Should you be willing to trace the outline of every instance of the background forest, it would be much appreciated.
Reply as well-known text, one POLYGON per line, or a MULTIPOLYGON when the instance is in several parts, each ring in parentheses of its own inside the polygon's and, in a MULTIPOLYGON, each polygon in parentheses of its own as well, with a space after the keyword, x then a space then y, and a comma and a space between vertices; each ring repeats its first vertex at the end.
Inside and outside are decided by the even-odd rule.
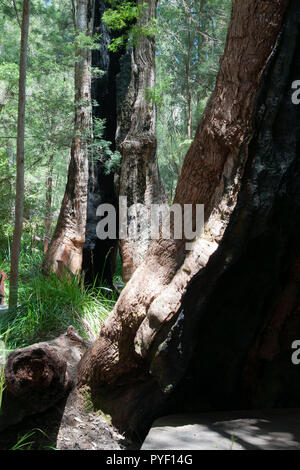
MULTIPOLYGON (((117 292, 104 286, 100 289, 86 289, 77 279, 60 281, 56 276, 50 277, 46 283, 40 271, 45 241, 50 239, 55 227, 65 189, 74 124, 74 79, 75 51, 74 2, 57 0, 32 0, 28 51, 26 128, 25 135, 25 184, 24 227, 21 250, 19 304, 17 311, 1 317, 0 332, 3 340, 9 329, 6 340, 9 348, 26 345, 52 332, 62 330, 72 322, 82 334, 92 339, 96 337, 100 327, 98 317, 106 318, 117 297, 117 292)), ((157 108, 157 125, 158 159, 161 176, 170 203, 173 199, 177 181, 185 155, 192 141, 195 131, 214 86, 220 56, 223 52, 231 8, 231 0, 160 0, 154 30, 156 41, 156 83, 153 89, 146 90, 148 100, 153 100, 157 108)), ((10 249, 13 231, 15 188, 16 142, 17 126, 19 61, 22 4, 20 0, 0 0, 0 264, 0 269, 8 274, 10 267, 10 249)), ((110 143, 104 140, 105 122, 100 120, 96 129, 103 149, 109 149, 110 143)), ((86 47, 95 50, 99 47, 99 34, 97 30, 86 47)), ((107 164, 107 172, 114 172, 116 154, 106 150, 111 159, 107 164)), ((115 18, 107 16, 107 25, 118 30, 120 25, 114 25, 115 18)), ((92 72, 92 81, 101 75, 102 71, 95 67, 92 72)), ((120 281, 121 269, 119 260, 115 277, 116 282, 120 281)), ((130 33, 127 47, 130 47, 130 33)))

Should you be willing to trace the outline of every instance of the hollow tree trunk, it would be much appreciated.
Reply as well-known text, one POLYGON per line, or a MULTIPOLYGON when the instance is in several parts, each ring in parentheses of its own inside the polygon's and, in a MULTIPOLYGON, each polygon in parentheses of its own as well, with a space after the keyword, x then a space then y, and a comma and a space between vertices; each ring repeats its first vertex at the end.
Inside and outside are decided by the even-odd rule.
MULTIPOLYGON (((89 169, 88 202, 86 232, 86 238, 83 253, 83 267, 86 282, 92 284, 96 281, 112 285, 113 276, 115 271, 115 265, 118 240, 101 240, 97 237, 96 230, 99 219, 96 215, 97 208, 101 204, 111 204, 117 211, 118 207, 114 184, 114 172, 107 174, 105 165, 107 157, 99 152, 90 160, 89 169)), ((111 143, 110 148, 112 152, 116 150, 117 109, 118 79, 121 69, 121 62, 125 53, 123 49, 117 52, 112 52, 108 49, 113 33, 102 23, 102 16, 107 7, 104 0, 96 0, 95 5, 94 32, 100 35, 100 49, 92 51, 92 67, 98 67, 102 72, 101 76, 92 81, 92 99, 93 103, 97 102, 97 106, 93 106, 93 118, 105 119, 105 126, 103 139, 111 143)), ((124 73, 128 75, 128 67, 125 67, 124 73)))
MULTIPOLYGON (((156 111, 154 102, 149 95, 155 84, 155 42, 153 37, 144 35, 139 38, 131 53, 131 80, 120 110, 117 134, 117 147, 120 151, 122 158, 119 186, 119 195, 127 198, 127 204, 129 208, 134 204, 143 204, 149 212, 151 204, 160 204, 167 201, 159 174, 156 151, 157 147, 156 134, 156 111)), ((120 240, 120 249, 123 265, 123 281, 128 281, 134 272, 141 263, 145 256, 149 246, 149 225, 146 221, 148 216, 135 211, 128 216, 128 225, 134 224, 138 216, 142 227, 138 234, 120 240)), ((145 26, 156 17, 157 0, 138 0, 137 5, 142 8, 142 13, 138 21, 139 26, 145 26)))
POLYGON ((79 34, 91 35, 93 24, 93 3, 88 0, 78 0, 76 6, 76 31, 79 37, 76 47, 75 80, 75 126, 71 152, 71 158, 68 171, 68 179, 60 213, 55 231, 45 258, 43 267, 45 272, 58 272, 61 263, 74 274, 80 272, 82 265, 82 255, 85 238, 87 205, 88 169, 88 147, 91 142, 92 135, 91 98, 91 52, 87 47, 83 48, 80 43, 82 39, 79 34))
MULTIPOLYGON (((271 2, 237 0, 234 4, 225 50, 214 91, 185 160, 177 188, 175 203, 205 204, 206 227, 204 235, 198 239, 192 252, 186 257, 184 241, 160 240, 152 243, 145 262, 138 269, 122 293, 114 311, 105 324, 98 339, 86 353, 79 367, 79 386, 88 382, 95 397, 102 395, 101 399, 118 425, 138 430, 156 414, 170 391, 180 389, 178 383, 182 379, 181 400, 186 390, 184 377, 193 376, 194 381, 210 392, 213 385, 220 386, 211 396, 219 398, 224 391, 220 383, 224 375, 231 378, 222 403, 230 404, 230 392, 237 392, 236 381, 240 380, 242 367, 258 332, 273 318, 277 327, 277 346, 281 322, 285 316, 278 305, 278 314, 272 317, 272 296, 289 271, 293 269, 289 259, 298 252, 295 246, 296 234, 299 229, 299 164, 296 160, 297 140, 296 107, 291 113, 290 80, 297 73, 296 58, 300 8, 296 1, 279 0, 271 2), (281 207, 298 217, 280 224, 278 211, 281 207), (286 118, 275 121, 281 105, 288 107, 286 118), (212 383, 202 382, 201 370, 212 383), (288 181, 291 185, 291 198, 287 194, 288 181), (287 52, 286 47, 291 41, 294 47, 287 52), (222 373, 218 375, 217 368, 221 363, 222 373), (286 64, 282 58, 287 54, 289 58, 286 64), (287 121, 293 129, 290 136, 287 121), (268 308, 264 303, 267 297, 270 303, 268 308), (208 350, 212 354, 212 359, 207 359, 208 350), (260 275, 260 263, 262 271, 266 277, 260 275), (274 236, 272 229, 279 228, 274 236), (281 188, 283 198, 278 197, 281 188)), ((258 376, 260 371, 250 362, 254 356, 256 366, 264 355, 259 342, 247 363, 258 376)), ((294 280, 289 288, 295 291, 294 280)), ((204 404, 199 401, 199 408, 204 408, 204 404)), ((292 296, 296 304, 296 292, 292 296)))

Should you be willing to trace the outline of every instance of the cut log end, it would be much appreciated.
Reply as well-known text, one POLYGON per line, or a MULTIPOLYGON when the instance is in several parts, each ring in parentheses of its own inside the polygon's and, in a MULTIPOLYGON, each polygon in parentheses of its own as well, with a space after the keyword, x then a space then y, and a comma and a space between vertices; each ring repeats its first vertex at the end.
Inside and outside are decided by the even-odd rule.
POLYGON ((40 346, 34 345, 11 353, 8 358, 5 371, 5 377, 7 390, 13 395, 17 397, 23 396, 44 390, 52 386, 62 390, 66 388, 68 380, 66 376, 67 364, 65 360, 52 348, 46 345, 40 346))

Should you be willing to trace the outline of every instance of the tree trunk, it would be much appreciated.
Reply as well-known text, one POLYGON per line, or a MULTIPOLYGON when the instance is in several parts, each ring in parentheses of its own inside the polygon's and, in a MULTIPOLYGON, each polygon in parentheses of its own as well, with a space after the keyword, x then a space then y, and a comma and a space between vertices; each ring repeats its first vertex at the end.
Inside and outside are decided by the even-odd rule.
MULTIPOLYGON (((273 324, 267 357, 282 362, 280 344, 287 336, 280 336, 285 320, 294 321, 299 291, 296 285, 299 252, 296 245, 300 229, 299 186, 299 163, 297 159, 299 110, 291 102, 290 85, 299 73, 297 49, 298 44, 300 7, 296 1, 280 0, 265 2, 254 0, 235 0, 226 45, 214 91, 185 160, 176 192, 175 202, 182 204, 205 204, 205 233, 197 240, 192 252, 186 256, 184 240, 154 240, 143 264, 139 267, 122 293, 114 311, 105 324, 98 339, 86 353, 79 367, 79 385, 88 383, 96 400, 101 393, 101 403, 111 412, 116 423, 128 429, 142 429, 158 412, 172 390, 169 406, 187 401, 184 393, 188 393, 195 408, 204 409, 208 402, 200 398, 204 395, 214 409, 232 406, 246 382, 245 370, 251 370, 250 384, 257 391, 247 398, 258 397, 258 381, 266 355, 262 340, 273 324), (290 291, 293 295, 287 309, 281 306, 290 291), (279 216, 280 210, 286 215, 283 220, 279 216), (290 2, 288 13, 284 16, 290 2)), ((273 361, 264 380, 271 393, 278 369, 273 369, 273 361)), ((281 396, 294 394, 280 382, 281 396)), ((257 399, 255 405, 266 403, 257 399)))
POLYGON ((88 177, 88 153, 92 138, 92 114, 91 91, 91 51, 86 47, 81 46, 82 34, 91 35, 93 26, 93 3, 88 0, 78 0, 76 10, 76 30, 78 37, 76 48, 75 79, 75 126, 71 152, 71 158, 68 173, 68 180, 60 213, 55 231, 44 261, 43 268, 45 272, 58 272, 61 263, 74 274, 81 271, 83 250, 85 238, 87 211, 88 177))
MULTIPOLYGON (((131 53, 131 80, 125 97, 122 103, 119 114, 119 123, 117 133, 117 146, 122 156, 122 161, 119 185, 119 196, 127 198, 128 208, 135 204, 142 204, 146 207, 146 211, 149 211, 151 204, 160 204, 166 202, 166 198, 159 174, 156 150, 157 146, 156 135, 156 107, 153 99, 147 96, 154 89, 155 81, 155 42, 153 37, 142 35, 138 40, 131 53)), ((141 223, 140 230, 124 239, 120 239, 120 249, 123 265, 123 280, 127 282, 144 258, 148 249, 150 236, 148 218, 148 212, 143 215, 139 213, 137 207, 128 216, 128 225, 133 227, 138 217, 141 223)), ((157 0, 138 0, 137 5, 144 8, 138 22, 139 26, 145 26, 156 17, 157 0)))
POLYGON ((53 154, 49 157, 48 164, 48 172, 46 180, 46 207, 45 228, 45 239, 50 239, 51 235, 52 215, 52 203, 53 181, 53 158, 54 158, 53 154))
POLYGON ((188 49, 186 63, 186 71, 187 93, 187 135, 188 139, 192 139, 192 102, 191 81, 191 54, 192 48, 194 41, 194 37, 192 41, 191 32, 191 19, 189 19, 188 22, 188 49))
POLYGON ((264 74, 257 98, 253 130, 246 147, 241 149, 240 158, 247 160, 238 195, 237 203, 218 249, 203 271, 196 276, 188 286, 179 310, 169 325, 164 326, 153 343, 151 370, 162 389, 176 389, 169 404, 174 412, 178 407, 179 400, 183 398, 181 410, 219 410, 257 408, 288 408, 299 407, 300 378, 299 370, 292 362, 292 344, 300 335, 299 309, 300 303, 299 275, 300 259, 299 243, 300 223, 300 166, 299 162, 300 108, 292 103, 292 84, 300 75, 300 61, 298 53, 300 33, 300 3, 294 0, 290 4, 277 43, 264 74))
POLYGON ((24 157, 25 117, 26 95, 26 82, 27 60, 27 49, 29 28, 30 8, 30 0, 24 0, 23 7, 23 15, 21 33, 20 73, 19 80, 19 92, 18 115, 17 148, 17 161, 16 190, 15 213, 15 218, 14 233, 12 242, 11 257, 10 284, 9 303, 9 307, 13 308, 17 305, 18 297, 19 256, 20 254, 23 225, 24 197, 24 157))

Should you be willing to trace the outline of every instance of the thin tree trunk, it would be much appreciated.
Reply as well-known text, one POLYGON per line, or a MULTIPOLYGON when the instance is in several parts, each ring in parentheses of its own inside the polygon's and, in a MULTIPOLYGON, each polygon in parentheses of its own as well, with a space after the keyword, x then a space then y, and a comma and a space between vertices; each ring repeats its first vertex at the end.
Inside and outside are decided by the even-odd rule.
MULTIPOLYGON (((156 150, 157 150, 156 131, 156 107, 152 100, 147 99, 147 93, 155 87, 155 42, 153 38, 145 35, 138 39, 138 43, 133 49, 131 55, 131 81, 120 111, 117 135, 117 146, 122 155, 122 162, 119 187, 119 195, 127 198, 128 207, 137 204, 142 204, 149 209, 152 204, 160 204, 167 201, 159 174, 156 150)), ((148 216, 139 214, 139 219, 143 227, 137 235, 120 240, 120 249, 123 265, 123 275, 124 281, 128 281, 144 258, 149 246, 150 228, 146 220, 148 216)), ((138 0, 138 6, 144 6, 144 10, 138 21, 140 26, 144 26, 156 17, 157 0, 138 0)), ((137 217, 138 213, 131 213, 128 218, 128 225, 133 224, 137 217)))
POLYGON ((186 71, 187 93, 187 135, 188 139, 191 139, 192 135, 192 103, 191 80, 191 54, 193 43, 191 35, 191 19, 189 19, 188 28, 188 46, 186 66, 186 71))
MULTIPOLYGON (((199 33, 202 31, 203 27, 203 8, 205 1, 206 0, 200 0, 199 9, 198 27, 197 32, 197 42, 198 40, 197 49, 197 53, 198 71, 201 64, 201 59, 200 61, 202 47, 203 39, 202 35, 199 33)), ((201 96, 200 89, 197 93, 197 116, 201 117, 200 116, 200 104, 201 96)))
POLYGON ((49 239, 50 239, 51 235, 52 213, 52 202, 53 180, 53 161, 54 157, 53 154, 51 154, 48 161, 48 172, 46 180, 46 207, 45 228, 45 237, 49 239))
MULTIPOLYGON (((62 205, 56 228, 48 250, 45 257, 43 266, 44 272, 59 272, 59 267, 63 265, 74 274, 80 272, 82 267, 82 256, 85 239, 87 208, 88 180, 88 152, 92 137, 92 114, 91 91, 91 53, 89 49, 81 46, 77 41, 76 52, 75 77, 75 135, 73 139, 71 151, 71 159, 68 172, 68 180, 62 205)), ((89 0, 77 0, 76 31, 78 35, 82 34, 91 35, 93 26, 93 7, 89 0)))
POLYGON ((13 308, 17 305, 18 295, 19 254, 20 254, 23 225, 24 197, 24 157, 25 116, 26 96, 26 82, 27 60, 27 52, 30 12, 30 0, 24 0, 23 7, 23 14, 21 34, 20 74, 19 79, 19 94, 18 117, 17 146, 17 165, 16 188, 15 217, 14 233, 13 237, 11 253, 10 287, 9 302, 9 307, 13 308))
MULTIPOLYGON (((105 397, 104 404, 113 414, 117 423, 133 427, 151 415, 152 398, 163 399, 164 391, 172 391, 172 382, 165 381, 164 371, 172 373, 172 367, 180 369, 181 362, 172 364, 170 359, 167 369, 159 370, 159 361, 153 364, 153 372, 158 378, 162 372, 161 390, 149 374, 149 365, 157 353, 162 356, 165 350, 158 333, 163 332, 167 336, 179 312, 185 315, 181 307, 186 290, 194 276, 200 277, 210 259, 214 259, 223 235, 234 213, 249 152, 249 143, 254 132, 254 123, 257 101, 272 55, 276 49, 284 15, 288 5, 288 0, 278 0, 271 2, 261 2, 257 0, 237 0, 234 4, 224 55, 222 59, 215 89, 198 129, 193 143, 186 157, 177 188, 175 202, 182 204, 205 204, 205 216, 206 220, 205 235, 197 240, 194 250, 187 257, 185 253, 185 240, 161 240, 153 242, 144 263, 139 267, 122 293, 114 310, 102 329, 99 339, 93 344, 79 365, 79 384, 88 383, 95 397, 102 390, 105 397), (110 395, 110 390, 114 390, 114 395, 110 395)), ((230 250, 222 261, 223 268, 230 259, 230 250)), ((237 230, 243 223, 242 212, 237 223, 237 230)), ((182 349, 177 340, 178 355, 182 349)), ((174 329, 174 339, 180 330, 174 329)), ((234 243, 238 247, 238 238, 234 243)), ((253 190, 255 195, 255 181, 253 190)))

